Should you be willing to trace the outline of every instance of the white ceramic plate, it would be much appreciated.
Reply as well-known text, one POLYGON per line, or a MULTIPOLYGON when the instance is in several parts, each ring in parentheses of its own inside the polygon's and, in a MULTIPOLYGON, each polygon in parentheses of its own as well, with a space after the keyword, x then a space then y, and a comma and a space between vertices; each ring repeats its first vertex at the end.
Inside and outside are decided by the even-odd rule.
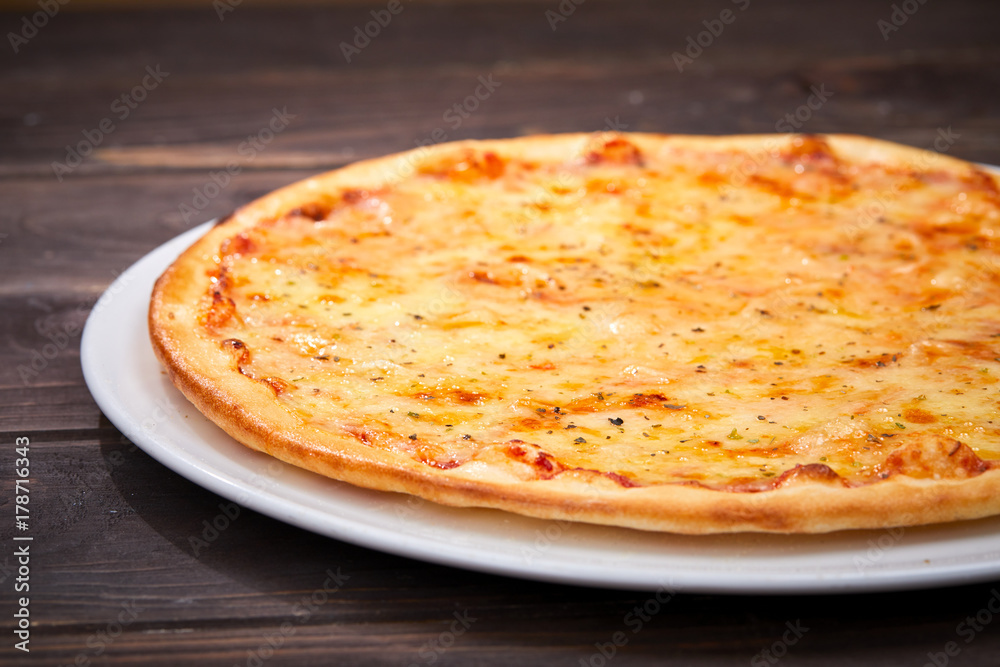
POLYGON ((948 585, 1000 578, 1000 517, 940 526, 879 531, 852 531, 816 536, 739 535, 692 537, 533 519, 494 510, 450 508, 405 495, 361 489, 292 467, 242 446, 199 413, 170 383, 151 351, 146 320, 149 296, 156 277, 189 245, 212 225, 206 222, 153 251, 116 279, 95 307, 83 333, 81 355, 85 379, 98 405, 121 432, 158 461, 204 488, 273 518, 337 539, 396 554, 474 570, 563 583, 633 589, 728 593, 798 593, 890 590, 948 585))

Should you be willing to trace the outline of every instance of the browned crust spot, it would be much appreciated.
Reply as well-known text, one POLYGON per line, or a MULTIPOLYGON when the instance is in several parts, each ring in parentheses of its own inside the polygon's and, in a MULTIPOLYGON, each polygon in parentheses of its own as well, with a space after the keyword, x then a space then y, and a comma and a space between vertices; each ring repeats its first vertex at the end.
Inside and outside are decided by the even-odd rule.
POLYGON ((585 155, 585 161, 589 164, 600 164, 604 163, 613 164, 643 166, 643 160, 642 151, 633 143, 622 136, 613 136, 609 138, 598 138, 592 142, 585 155))

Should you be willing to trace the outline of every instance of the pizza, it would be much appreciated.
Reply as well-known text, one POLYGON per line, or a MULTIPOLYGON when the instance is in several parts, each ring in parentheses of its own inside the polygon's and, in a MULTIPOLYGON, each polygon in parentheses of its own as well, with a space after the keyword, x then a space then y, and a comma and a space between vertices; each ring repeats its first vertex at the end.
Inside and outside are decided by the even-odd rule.
POLYGON ((530 516, 690 534, 746 531, 808 533, 957 521, 1000 513, 1000 201, 996 176, 982 168, 938 153, 857 136, 777 135, 717 137, 600 133, 447 143, 362 162, 285 187, 240 208, 217 224, 173 263, 155 284, 148 317, 153 348, 175 385, 208 417, 246 446, 354 486, 410 494, 446 505, 496 508, 530 516))

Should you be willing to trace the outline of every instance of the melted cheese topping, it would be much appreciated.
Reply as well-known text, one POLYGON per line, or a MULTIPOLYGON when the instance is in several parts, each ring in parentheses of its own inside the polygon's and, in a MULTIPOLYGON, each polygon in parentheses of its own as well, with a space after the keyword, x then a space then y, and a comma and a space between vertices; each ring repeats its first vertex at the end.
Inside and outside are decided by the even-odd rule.
POLYGON ((876 481, 901 470, 915 477, 978 473, 1000 456, 1000 264, 1000 198, 992 178, 970 167, 968 174, 843 161, 820 139, 802 137, 783 150, 758 155, 674 147, 648 155, 624 138, 599 137, 586 152, 560 163, 466 150, 438 156, 411 177, 369 191, 345 190, 265 222, 221 244, 199 331, 233 353, 234 369, 271 386, 278 401, 306 424, 472 477, 500 465, 522 479, 547 479, 571 469, 597 471, 624 486, 688 483, 735 491, 761 490, 795 470, 853 485, 876 481), (959 472, 906 458, 906 445, 928 436, 948 439, 947 457, 963 448, 959 472))

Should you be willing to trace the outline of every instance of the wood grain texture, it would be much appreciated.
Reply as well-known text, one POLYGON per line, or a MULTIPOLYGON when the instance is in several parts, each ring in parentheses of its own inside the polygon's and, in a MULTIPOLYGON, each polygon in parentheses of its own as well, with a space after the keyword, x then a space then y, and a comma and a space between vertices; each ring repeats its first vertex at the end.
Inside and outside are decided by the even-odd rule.
MULTIPOLYGON (((922 665, 952 640, 962 649, 951 665, 991 665, 1000 653, 1000 621, 984 625, 967 644, 955 627, 984 608, 1000 582, 904 593, 849 596, 758 597, 677 595, 634 634, 623 619, 650 594, 589 589, 508 579, 417 562, 313 535, 247 510, 197 554, 192 542, 227 502, 167 470, 128 442, 100 413, 84 384, 79 365, 79 330, 94 301, 120 272, 154 247, 197 224, 311 173, 413 146, 440 128, 452 139, 603 129, 610 120, 637 130, 677 133, 771 132, 781 118, 805 105, 815 85, 833 93, 802 125, 806 131, 854 132, 927 148, 948 128, 957 135, 947 152, 967 159, 1000 164, 1000 3, 928 2, 885 40, 875 22, 890 17, 892 3, 756 1, 681 73, 671 55, 730 4, 587 1, 552 31, 544 13, 559 2, 410 4, 349 64, 338 46, 386 3, 288 9, 241 6, 220 21, 210 6, 178 11, 59 13, 15 55, 6 43, 0 61, 0 503, 8 520, 0 523, 0 663, 16 665, 249 665, 598 665, 600 646, 624 629, 629 640, 607 665, 746 665, 796 623, 809 628, 778 665, 922 665), (14 438, 31 437, 33 534, 31 655, 13 650, 12 535, 14 438), (107 117, 115 127, 80 165, 58 180, 51 167, 107 117), (492 75, 500 87, 454 129, 443 114, 475 91, 478 77, 492 75), (124 119, 111 106, 157 66, 167 74, 124 119), (268 125, 277 109, 295 117, 252 157, 239 146, 268 125), (231 163, 240 169, 217 194, 196 205, 196 195, 231 163), (439 651, 458 613, 476 621, 439 651), (338 591, 321 595, 325 581, 338 572, 347 577, 338 591)), ((23 13, 0 14, 2 34, 19 30, 23 13)))

